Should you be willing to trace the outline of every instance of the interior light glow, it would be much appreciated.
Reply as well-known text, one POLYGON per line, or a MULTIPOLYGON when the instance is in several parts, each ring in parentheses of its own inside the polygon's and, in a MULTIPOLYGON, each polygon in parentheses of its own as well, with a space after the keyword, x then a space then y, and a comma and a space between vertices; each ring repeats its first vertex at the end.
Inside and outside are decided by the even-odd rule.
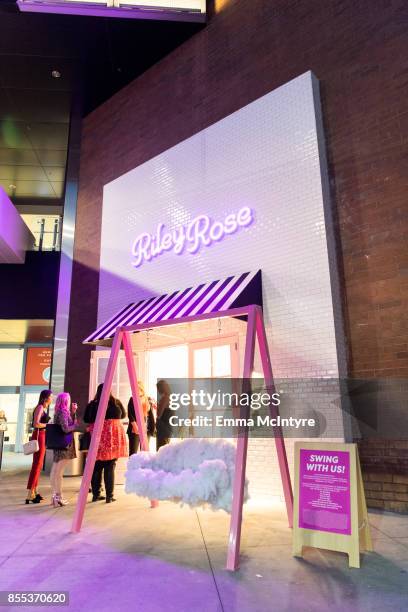
POLYGON ((218 13, 222 12, 230 2, 230 0, 215 0, 215 12, 218 13))

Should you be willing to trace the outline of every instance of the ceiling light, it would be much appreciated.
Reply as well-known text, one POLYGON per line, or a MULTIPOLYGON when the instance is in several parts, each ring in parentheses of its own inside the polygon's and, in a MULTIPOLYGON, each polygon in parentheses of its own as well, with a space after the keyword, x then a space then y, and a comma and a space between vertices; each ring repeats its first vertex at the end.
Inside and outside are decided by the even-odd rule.
POLYGON ((57 79, 61 77, 61 75, 60 71, 56 70, 53 70, 51 73, 52 77, 57 79))

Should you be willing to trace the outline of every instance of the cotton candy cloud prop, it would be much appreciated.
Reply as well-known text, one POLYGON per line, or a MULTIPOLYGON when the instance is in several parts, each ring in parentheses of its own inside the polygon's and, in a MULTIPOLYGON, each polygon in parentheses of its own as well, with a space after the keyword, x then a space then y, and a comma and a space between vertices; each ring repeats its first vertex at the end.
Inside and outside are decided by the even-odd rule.
MULTIPOLYGON (((215 510, 223 509, 227 512, 231 512, 233 479, 235 468, 235 446, 226 440, 187 439, 161 448, 158 453, 142 452, 132 455, 129 459, 127 467, 125 490, 128 494, 132 493, 149 499, 166 500, 187 504, 191 507, 209 506, 215 510)), ((248 500, 248 480, 245 484, 244 500, 248 500)))

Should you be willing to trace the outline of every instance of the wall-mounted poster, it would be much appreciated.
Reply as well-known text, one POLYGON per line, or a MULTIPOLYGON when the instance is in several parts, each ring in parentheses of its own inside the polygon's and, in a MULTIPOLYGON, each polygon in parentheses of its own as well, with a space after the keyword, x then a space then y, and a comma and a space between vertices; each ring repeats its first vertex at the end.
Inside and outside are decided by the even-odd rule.
POLYGON ((295 478, 294 501, 293 556, 303 556, 303 547, 314 547, 348 553, 350 567, 360 567, 360 549, 371 551, 372 547, 361 471, 356 444, 323 442, 295 442, 295 478))
POLYGON ((25 375, 25 385, 43 385, 48 386, 50 378, 50 373, 52 354, 52 347, 30 347, 27 349, 25 375))

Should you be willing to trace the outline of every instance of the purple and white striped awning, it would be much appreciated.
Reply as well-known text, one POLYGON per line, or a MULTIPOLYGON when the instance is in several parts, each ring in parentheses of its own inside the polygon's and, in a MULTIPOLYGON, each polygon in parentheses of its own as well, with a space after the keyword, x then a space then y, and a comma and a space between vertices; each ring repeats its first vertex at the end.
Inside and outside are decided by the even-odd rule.
POLYGON ((130 304, 118 312, 83 341, 87 344, 106 344, 114 335, 117 327, 180 319, 184 317, 192 317, 204 314, 221 312, 233 308, 251 305, 262 305, 261 271, 249 272, 219 280, 214 281, 164 295, 156 296, 130 304))

